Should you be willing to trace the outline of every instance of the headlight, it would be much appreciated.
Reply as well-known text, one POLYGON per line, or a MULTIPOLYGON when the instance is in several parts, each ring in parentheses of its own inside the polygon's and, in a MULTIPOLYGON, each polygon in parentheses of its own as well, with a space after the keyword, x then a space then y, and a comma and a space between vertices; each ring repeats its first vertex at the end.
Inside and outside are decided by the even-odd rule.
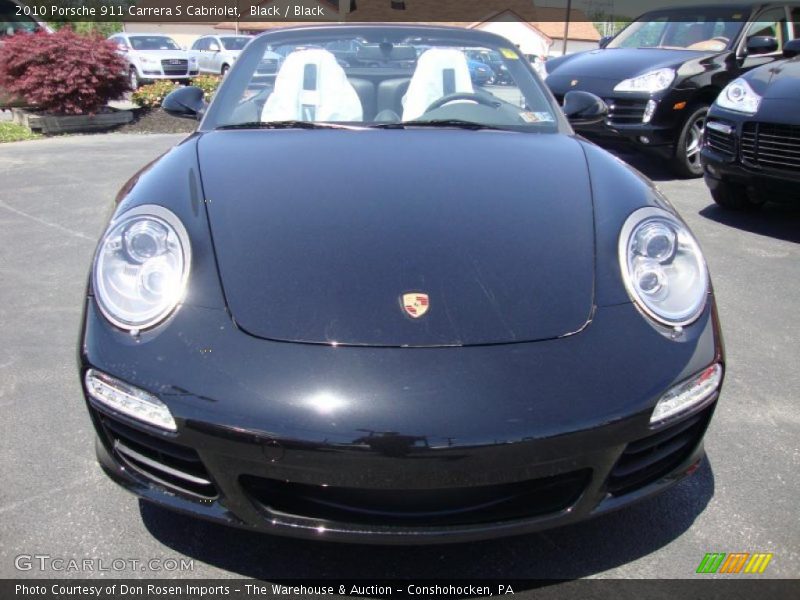
POLYGON ((167 406, 156 397, 151 394, 94 369, 88 369, 84 379, 87 390, 92 399, 114 410, 133 418, 170 431, 176 431, 177 427, 173 417, 167 406))
POLYGON ((674 69, 668 68, 664 68, 651 71, 636 77, 624 80, 615 86, 614 91, 621 92, 642 92, 653 93, 667 89, 674 81, 676 73, 674 69))
POLYGON ((189 58, 189 62, 192 64, 196 64, 197 62, 197 58, 193 56, 189 58))
POLYGON ((144 205, 128 211, 112 222, 100 243, 95 260, 93 275, 93 286, 100 310, 111 323, 128 330, 137 330, 153 326, 165 318, 182 299, 189 270, 191 254, 187 233, 179 219, 170 211, 160 206, 144 205))
POLYGON ((757 112, 762 98, 756 93, 752 89, 744 79, 736 79, 725 87, 716 100, 717 105, 723 108, 746 114, 753 115, 757 112))
POLYGON ((154 59, 150 58, 146 56, 141 56, 140 59, 142 63, 146 63, 148 64, 155 63, 158 62, 154 59))
POLYGON ((688 228, 669 213, 661 209, 650 207, 636 210, 626 221, 621 232, 619 242, 619 259, 624 282, 631 298, 644 312, 657 321, 669 326, 684 326, 696 320, 704 309, 708 292, 708 277, 706 265, 698 244, 688 228))
POLYGON ((670 389, 660 398, 653 411, 650 420, 650 424, 662 423, 667 420, 683 414, 706 401, 714 394, 718 392, 722 381, 723 368, 720 364, 716 363, 670 389))

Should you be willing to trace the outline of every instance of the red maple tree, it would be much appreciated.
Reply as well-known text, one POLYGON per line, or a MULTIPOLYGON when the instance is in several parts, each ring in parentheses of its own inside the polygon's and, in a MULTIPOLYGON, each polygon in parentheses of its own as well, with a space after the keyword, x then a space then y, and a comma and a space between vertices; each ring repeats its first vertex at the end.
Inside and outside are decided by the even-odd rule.
POLYGON ((112 100, 120 98, 129 88, 126 72, 126 62, 116 51, 116 45, 97 35, 79 35, 67 27, 55 33, 39 32, 31 34, 21 33, 8 38, 0 49, 0 88, 51 114, 94 114, 112 100))

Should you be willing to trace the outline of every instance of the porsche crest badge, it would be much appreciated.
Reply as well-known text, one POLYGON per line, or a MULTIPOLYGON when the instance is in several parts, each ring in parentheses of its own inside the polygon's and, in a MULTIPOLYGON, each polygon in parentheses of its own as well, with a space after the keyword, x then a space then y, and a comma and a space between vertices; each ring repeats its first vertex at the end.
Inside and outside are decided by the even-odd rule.
POLYGON ((572 87, 576 86, 579 82, 577 79, 575 79, 570 82, 570 86, 572 87))
POLYGON ((429 297, 427 294, 419 292, 407 293, 402 295, 402 305, 404 310, 407 315, 413 318, 419 318, 426 314, 430 306, 429 297))

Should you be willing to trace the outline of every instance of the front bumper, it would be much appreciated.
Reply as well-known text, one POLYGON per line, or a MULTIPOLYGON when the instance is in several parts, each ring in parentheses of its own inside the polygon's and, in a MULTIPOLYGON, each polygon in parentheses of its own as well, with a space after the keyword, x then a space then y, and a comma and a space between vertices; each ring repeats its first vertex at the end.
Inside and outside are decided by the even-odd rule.
POLYGON ((608 117, 601 123, 584 126, 574 126, 575 130, 583 136, 603 146, 631 145, 641 149, 648 149, 669 154, 676 144, 684 121, 688 116, 688 95, 683 92, 672 90, 667 91, 665 96, 660 95, 652 96, 639 94, 614 92, 609 81, 590 79, 586 80, 582 79, 573 87, 555 86, 554 93, 559 104, 563 104, 563 98, 566 93, 573 90, 582 90, 598 95, 609 107, 608 117), (644 117, 648 102, 651 98, 657 104, 649 123, 644 123, 644 117), (682 104, 683 108, 675 109, 682 104))
POLYGON ((104 469, 117 482, 150 502, 227 524, 294 536, 343 541, 389 543, 443 543, 525 533, 594 517, 662 490, 693 470, 702 456, 702 437, 714 408, 716 396, 675 422, 653 430, 648 419, 658 397, 671 386, 723 357, 713 301, 702 318, 678 342, 653 327, 629 304, 598 309, 591 325, 579 335, 543 342, 482 347, 423 349, 338 347, 271 342, 252 337, 236 329, 224 311, 183 306, 168 323, 136 339, 113 329, 99 316, 90 297, 80 355, 82 372, 90 366, 155 393, 169 406, 178 424, 177 434, 162 433, 87 401, 98 435, 98 457, 104 469))
POLYGON ((704 169, 704 176, 707 186, 713 189, 721 182, 743 187, 758 194, 769 194, 769 199, 776 202, 795 202, 800 201, 800 173, 791 173, 782 171, 758 169, 746 166, 737 161, 730 161, 710 150, 704 149, 701 153, 704 169))
MULTIPOLYGON (((722 182, 744 187, 751 191, 762 194, 769 194, 769 199, 777 202, 800 201, 800 161, 797 157, 800 150, 800 139, 795 132, 800 131, 800 117, 794 116, 795 122, 786 125, 736 114, 714 107, 710 113, 701 154, 706 184, 713 189, 722 182), (775 135, 769 136, 766 145, 757 137, 763 127, 785 129, 795 133, 795 137, 775 135)), ((767 108, 778 106, 773 112, 780 116, 795 115, 791 105, 782 110, 782 104, 775 100, 763 102, 767 108)))
POLYGON ((186 80, 198 76, 200 72, 198 67, 194 67, 173 71, 175 72, 164 71, 159 65, 147 65, 138 69, 140 79, 153 81, 160 80, 186 80))

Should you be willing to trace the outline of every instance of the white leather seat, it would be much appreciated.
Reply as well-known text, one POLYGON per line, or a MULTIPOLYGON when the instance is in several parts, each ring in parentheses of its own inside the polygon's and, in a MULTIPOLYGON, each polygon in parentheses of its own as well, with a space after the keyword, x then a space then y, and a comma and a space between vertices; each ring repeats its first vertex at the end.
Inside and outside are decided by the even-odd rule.
POLYGON ((358 122, 363 120, 363 110, 358 94, 349 82, 345 73, 333 54, 324 49, 307 49, 293 52, 287 56, 276 78, 274 90, 267 100, 262 111, 262 121, 281 121, 288 120, 358 122))
POLYGON ((408 121, 417 119, 422 116, 430 104, 447 94, 456 93, 470 93, 474 92, 466 56, 459 49, 433 48, 426 51, 419 57, 416 68, 409 85, 404 101, 403 121, 408 121))

